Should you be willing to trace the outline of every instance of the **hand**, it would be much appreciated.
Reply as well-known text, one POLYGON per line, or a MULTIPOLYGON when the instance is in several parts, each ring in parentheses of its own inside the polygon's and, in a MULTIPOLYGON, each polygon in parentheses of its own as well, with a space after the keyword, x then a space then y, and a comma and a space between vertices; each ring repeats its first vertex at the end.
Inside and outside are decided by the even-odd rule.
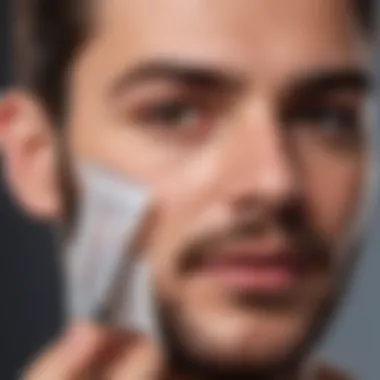
POLYGON ((159 350, 147 339, 135 333, 115 330, 107 330, 103 327, 90 324, 79 324, 72 327, 56 342, 46 349, 42 355, 26 370, 23 380, 90 380, 94 379, 115 380, 158 380, 163 378, 163 362, 159 350))

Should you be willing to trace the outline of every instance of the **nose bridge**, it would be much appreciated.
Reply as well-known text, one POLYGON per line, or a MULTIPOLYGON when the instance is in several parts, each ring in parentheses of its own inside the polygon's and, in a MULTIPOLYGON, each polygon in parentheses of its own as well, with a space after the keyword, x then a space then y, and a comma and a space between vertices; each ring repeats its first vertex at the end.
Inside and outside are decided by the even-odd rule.
POLYGON ((223 183, 230 197, 240 198, 255 197, 264 197, 269 201, 281 202, 294 193, 296 184, 296 177, 294 163, 290 156, 290 150, 284 138, 275 108, 263 102, 240 112, 230 129, 230 133, 225 146, 225 160, 223 166, 223 183))

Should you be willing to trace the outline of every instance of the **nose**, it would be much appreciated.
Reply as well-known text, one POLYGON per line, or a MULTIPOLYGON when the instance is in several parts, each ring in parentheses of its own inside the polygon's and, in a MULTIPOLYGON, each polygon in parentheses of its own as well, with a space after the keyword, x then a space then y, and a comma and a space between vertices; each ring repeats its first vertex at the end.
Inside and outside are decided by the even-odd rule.
POLYGON ((222 182, 220 188, 223 188, 224 195, 230 202, 240 205, 251 203, 253 199, 260 200, 275 207, 287 203, 290 199, 294 200, 295 195, 299 192, 294 158, 285 133, 275 112, 268 106, 263 105, 245 113, 237 119, 229 129, 230 133, 225 141, 221 170, 221 178, 222 182))

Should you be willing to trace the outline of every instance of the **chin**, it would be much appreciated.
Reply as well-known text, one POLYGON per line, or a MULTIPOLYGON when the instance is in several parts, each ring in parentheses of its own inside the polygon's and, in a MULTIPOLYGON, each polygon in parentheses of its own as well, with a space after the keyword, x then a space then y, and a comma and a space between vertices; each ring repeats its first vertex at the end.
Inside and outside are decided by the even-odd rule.
POLYGON ((217 361, 231 365, 236 364, 246 366, 252 365, 256 367, 266 367, 279 366, 286 362, 291 360, 305 339, 304 325, 302 321, 284 317, 272 317, 264 313, 257 315, 248 317, 240 316, 223 316, 219 314, 220 317, 210 318, 208 323, 205 317, 202 323, 192 329, 199 332, 191 336, 198 336, 197 341, 190 342, 203 356, 213 358, 217 361))
POLYGON ((303 359, 301 354, 306 352, 305 348, 310 340, 309 334, 311 321, 297 313, 272 314, 263 312, 243 313, 232 309, 206 310, 199 309, 185 310, 176 315, 181 319, 176 320, 177 325, 173 348, 182 355, 182 360, 201 368, 209 368, 209 371, 217 369, 222 372, 229 372, 234 373, 243 371, 247 373, 266 373, 279 370, 303 359))
POLYGON ((211 287, 189 287, 187 291, 181 292, 181 297, 175 297, 175 301, 165 302, 161 311, 162 321, 171 352, 176 358, 191 367, 205 368, 211 371, 217 368, 220 373, 236 373, 242 370, 246 373, 273 373, 298 364, 308 355, 310 349, 326 324, 331 308, 329 287, 319 281, 317 286, 298 287, 299 290, 286 293, 273 297, 259 297, 236 292, 229 292, 211 287))

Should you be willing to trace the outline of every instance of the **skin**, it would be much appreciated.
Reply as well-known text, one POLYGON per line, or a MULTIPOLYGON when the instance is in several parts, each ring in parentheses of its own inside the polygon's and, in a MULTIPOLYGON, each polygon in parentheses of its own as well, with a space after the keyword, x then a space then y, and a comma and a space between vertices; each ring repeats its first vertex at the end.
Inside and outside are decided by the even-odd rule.
MULTIPOLYGON (((93 29, 83 49, 72 62, 64 139, 69 160, 91 160, 141 181, 151 189, 155 197, 153 222, 144 245, 152 271, 163 324, 173 343, 182 342, 183 358, 200 371, 221 369, 232 376, 242 369, 252 375, 256 373, 293 378, 294 372, 284 366, 311 344, 315 337, 309 332, 319 331, 342 284, 342 279, 352 256, 341 247, 359 202, 364 173, 365 151, 359 114, 365 97, 366 43, 344 0, 290 0, 286 2, 271 0, 211 0, 184 2, 172 0, 109 0, 101 2, 97 10, 93 29), (202 274, 201 264, 185 267, 191 255, 213 255, 220 236, 236 237, 236 226, 247 220, 251 230, 242 237, 253 246, 297 251, 308 258, 301 274, 291 286, 270 294, 223 287, 215 277, 202 274), (284 216, 298 216, 294 226, 284 216), (342 108, 349 111, 350 118, 342 117, 342 108)), ((46 218, 63 218, 65 213, 57 184, 55 135, 50 121, 38 98, 24 92, 14 92, 2 103, 1 116, 6 175, 16 197, 28 212, 46 218)), ((98 327, 86 326, 71 340, 65 337, 30 370, 29 379, 42 379, 41 375, 67 370, 62 379, 80 378, 109 340, 113 341, 115 335, 98 327), (66 348, 74 342, 82 341, 83 358, 65 366, 75 354, 66 348)), ((106 360, 103 368, 116 379, 132 364, 131 341, 129 334, 118 349, 118 360, 106 360)))

